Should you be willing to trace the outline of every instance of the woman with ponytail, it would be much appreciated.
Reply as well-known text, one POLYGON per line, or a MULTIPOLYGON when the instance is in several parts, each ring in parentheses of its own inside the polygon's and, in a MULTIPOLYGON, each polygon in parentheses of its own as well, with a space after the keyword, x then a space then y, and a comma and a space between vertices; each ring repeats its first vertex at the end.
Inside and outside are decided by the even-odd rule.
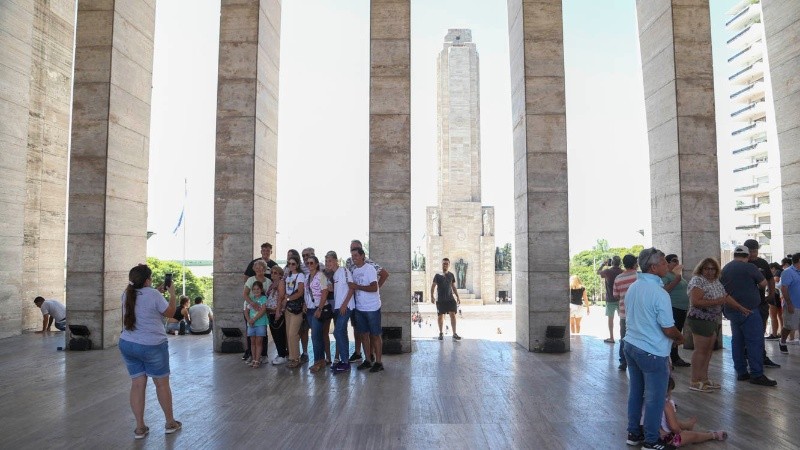
POLYGON ((182 424, 174 419, 172 407, 172 396, 169 380, 170 373, 168 343, 162 317, 172 317, 176 310, 174 284, 168 287, 170 302, 163 297, 164 286, 152 287, 152 271, 147 265, 141 264, 132 268, 129 273, 129 282, 122 297, 123 328, 119 342, 119 348, 132 380, 130 395, 130 404, 136 420, 135 439, 142 439, 150 432, 144 421, 145 397, 148 376, 154 379, 158 399, 165 416, 165 434, 172 434, 181 428, 182 424))

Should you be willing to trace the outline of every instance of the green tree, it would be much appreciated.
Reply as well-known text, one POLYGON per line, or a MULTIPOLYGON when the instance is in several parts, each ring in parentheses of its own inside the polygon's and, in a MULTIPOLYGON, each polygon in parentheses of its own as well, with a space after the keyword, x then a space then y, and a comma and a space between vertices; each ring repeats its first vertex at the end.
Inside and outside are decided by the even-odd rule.
POLYGON ((581 280, 587 290, 587 294, 592 301, 597 301, 605 298, 605 289, 604 280, 596 274, 597 270, 603 262, 614 256, 618 256, 621 258, 626 254, 632 254, 637 257, 643 248, 641 244, 629 248, 621 247, 610 248, 606 239, 598 239, 596 245, 591 249, 582 251, 576 254, 571 258, 570 265, 570 275, 577 275, 581 280))
MULTIPOLYGON (((163 260, 153 257, 147 257, 147 264, 153 272, 152 277, 153 285, 157 286, 164 282, 165 273, 173 273, 173 277, 176 293, 181 293, 183 290, 184 280, 182 276, 182 267, 179 262, 163 260)), ((188 267, 185 271, 186 295, 192 300, 199 296, 204 298, 204 303, 213 306, 213 278, 209 276, 199 277, 194 274, 188 267)))

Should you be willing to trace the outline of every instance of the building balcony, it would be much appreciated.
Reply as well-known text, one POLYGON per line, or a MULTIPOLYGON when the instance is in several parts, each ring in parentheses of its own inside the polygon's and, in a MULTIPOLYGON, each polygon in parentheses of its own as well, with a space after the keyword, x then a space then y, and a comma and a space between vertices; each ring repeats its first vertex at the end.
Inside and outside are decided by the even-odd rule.
POLYGON ((748 26, 734 35, 725 42, 731 50, 742 49, 763 38, 764 34, 763 23, 757 22, 748 26))
POLYGON ((766 116, 766 105, 765 101, 756 101, 758 102, 753 102, 731 113, 730 117, 737 120, 751 122, 766 116))
POLYGON ((765 121, 759 121, 747 125, 732 132, 731 136, 738 139, 751 140, 761 135, 766 135, 767 129, 765 121))
POLYGON ((746 204, 734 207, 736 212, 744 213, 749 216, 751 215, 754 216, 766 214, 769 214, 770 203, 753 203, 751 204, 746 204))
POLYGON ((749 103, 761 98, 765 98, 765 83, 762 78, 756 80, 745 87, 737 90, 730 95, 731 101, 739 103, 749 103))
POLYGON ((749 224, 745 225, 740 225, 735 227, 736 230, 751 231, 757 231, 761 229, 761 224, 749 224))
POLYGON ((754 82, 760 79, 763 79, 765 66, 762 59, 757 61, 741 69, 729 77, 729 81, 734 84, 741 85, 746 85, 754 82))
POLYGON ((740 30, 744 28, 754 20, 761 17, 761 6, 760 2, 755 4, 750 4, 738 11, 727 21, 725 25, 728 30, 733 31, 740 30))
MULTIPOLYGON (((765 159, 764 161, 754 162, 733 169, 734 175, 744 175, 747 177, 752 177, 753 180, 759 177, 768 175, 768 171, 769 163, 765 159)), ((739 177, 740 182, 736 184, 743 186, 752 184, 752 182, 739 177)))
POLYGON ((763 41, 757 41, 732 55, 727 61, 732 67, 744 67, 754 63, 758 60, 763 59, 764 49, 763 41))
POLYGON ((755 157, 759 155, 766 155, 768 152, 767 144, 767 140, 765 139, 760 141, 754 142, 750 144, 733 150, 731 155, 750 158, 755 157))

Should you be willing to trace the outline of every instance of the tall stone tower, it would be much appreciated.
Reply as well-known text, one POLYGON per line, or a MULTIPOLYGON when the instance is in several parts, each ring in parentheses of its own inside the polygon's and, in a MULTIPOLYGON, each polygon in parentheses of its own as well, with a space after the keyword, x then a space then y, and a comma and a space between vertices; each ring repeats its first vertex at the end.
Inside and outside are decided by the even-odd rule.
POLYGON ((481 199, 479 74, 479 57, 469 29, 450 29, 445 37, 443 47, 437 59, 438 205, 427 207, 427 285, 429 286, 434 275, 441 270, 441 259, 447 256, 451 261, 451 270, 457 277, 462 303, 495 302, 495 269, 494 208, 482 206, 481 199))

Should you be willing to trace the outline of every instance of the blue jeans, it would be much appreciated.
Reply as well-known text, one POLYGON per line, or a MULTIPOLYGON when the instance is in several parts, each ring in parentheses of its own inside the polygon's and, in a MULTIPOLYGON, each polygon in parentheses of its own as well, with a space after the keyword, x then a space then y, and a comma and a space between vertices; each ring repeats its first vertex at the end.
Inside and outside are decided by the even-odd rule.
POLYGON ((342 361, 347 362, 349 355, 349 341, 347 325, 352 312, 351 310, 347 309, 345 314, 341 314, 337 308, 334 315, 334 336, 336 343, 336 347, 342 361))
POLYGON ((620 318, 620 329, 619 352, 619 360, 620 364, 627 364, 624 354, 624 347, 625 345, 624 338, 626 335, 626 318, 620 318))
POLYGON ((731 352, 735 370, 738 376, 748 373, 748 363, 751 377, 758 377, 763 375, 763 365, 764 345, 762 319, 758 308, 753 308, 749 316, 745 316, 737 311, 726 310, 725 315, 730 321, 732 336, 731 352), (747 356, 745 359, 745 347, 747 350, 747 356))
POLYGON ((666 398, 669 375, 668 356, 657 356, 649 353, 627 342, 624 347, 624 351, 628 366, 629 382, 628 415, 628 424, 627 431, 634 434, 638 434, 644 405, 644 426, 645 442, 650 443, 656 442, 660 439, 659 431, 666 398))
POLYGON ((314 315, 318 308, 309 308, 307 311, 306 316, 311 329, 311 337, 313 348, 314 363, 325 359, 323 328, 323 322, 316 318, 314 315))

